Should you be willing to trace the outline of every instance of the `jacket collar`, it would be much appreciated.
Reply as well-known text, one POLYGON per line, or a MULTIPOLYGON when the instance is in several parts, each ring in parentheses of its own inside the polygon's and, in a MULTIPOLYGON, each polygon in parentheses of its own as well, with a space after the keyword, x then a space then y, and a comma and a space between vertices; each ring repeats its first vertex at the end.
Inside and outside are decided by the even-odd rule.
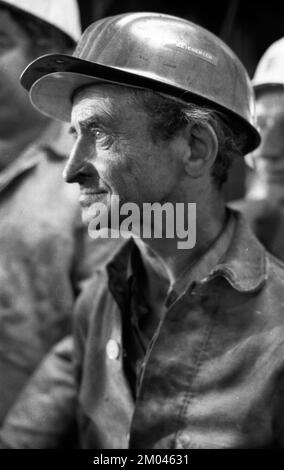
MULTIPOLYGON (((209 272, 207 277, 203 279, 202 284, 219 276, 225 278, 230 285, 236 290, 244 293, 258 290, 266 280, 267 276, 266 274, 265 251, 264 247, 260 244, 252 232, 244 218, 240 213, 229 208, 230 217, 234 219, 234 228, 230 243, 227 251, 218 264, 209 272)), ((131 238, 120 249, 108 264, 107 269, 112 286, 120 286, 120 290, 127 285, 128 272, 131 253, 136 244, 131 238)))
POLYGON ((209 273, 208 280, 218 276, 223 276, 231 285, 235 290, 242 292, 251 292, 259 289, 267 279, 266 268, 266 253, 264 247, 260 244, 248 225, 243 216, 238 212, 230 209, 232 216, 236 219, 235 229, 230 246, 222 261, 209 273))

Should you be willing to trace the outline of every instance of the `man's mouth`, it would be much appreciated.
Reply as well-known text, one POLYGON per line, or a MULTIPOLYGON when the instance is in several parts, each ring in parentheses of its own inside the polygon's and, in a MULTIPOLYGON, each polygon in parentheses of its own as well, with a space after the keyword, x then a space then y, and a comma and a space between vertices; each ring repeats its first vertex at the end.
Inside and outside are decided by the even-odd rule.
POLYGON ((105 197, 107 193, 106 191, 100 191, 88 190, 82 190, 79 198, 79 202, 82 208, 84 208, 88 207, 93 204, 101 201, 101 199, 105 197))

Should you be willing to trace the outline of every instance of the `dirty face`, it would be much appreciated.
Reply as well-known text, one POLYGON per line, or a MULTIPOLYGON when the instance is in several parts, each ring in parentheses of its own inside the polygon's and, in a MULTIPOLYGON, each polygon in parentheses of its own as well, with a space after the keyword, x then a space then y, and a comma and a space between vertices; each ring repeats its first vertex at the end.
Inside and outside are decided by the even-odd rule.
POLYGON ((87 224, 92 217, 90 209, 94 203, 99 202, 109 205, 111 195, 118 195, 122 204, 128 202, 136 203, 140 207, 145 202, 165 202, 178 200, 180 183, 183 171, 182 157, 187 145, 186 139, 179 135, 169 140, 153 139, 151 132, 151 123, 149 117, 143 109, 131 102, 129 93, 126 88, 118 86, 102 84, 88 87, 76 95, 72 112, 72 124, 71 131, 75 137, 74 147, 65 170, 65 179, 69 182, 78 182, 81 192, 80 201, 83 211, 83 218, 87 224))

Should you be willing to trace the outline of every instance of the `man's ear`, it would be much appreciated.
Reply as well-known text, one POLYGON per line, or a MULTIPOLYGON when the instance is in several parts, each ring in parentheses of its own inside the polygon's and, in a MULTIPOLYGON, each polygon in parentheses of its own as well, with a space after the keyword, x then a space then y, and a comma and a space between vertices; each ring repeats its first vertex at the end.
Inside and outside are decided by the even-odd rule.
POLYGON ((203 124, 189 124, 186 130, 187 134, 187 139, 190 150, 188 153, 188 157, 185 163, 186 172, 193 178, 198 178, 201 176, 212 167, 217 156, 218 150, 218 140, 215 132, 209 123, 205 123, 203 124))

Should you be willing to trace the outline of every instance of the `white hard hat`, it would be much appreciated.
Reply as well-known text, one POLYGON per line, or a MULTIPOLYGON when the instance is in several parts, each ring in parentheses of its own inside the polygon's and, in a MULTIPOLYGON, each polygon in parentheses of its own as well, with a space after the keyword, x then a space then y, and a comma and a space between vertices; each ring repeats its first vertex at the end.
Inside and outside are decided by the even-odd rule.
POLYGON ((39 20, 58 29, 65 34, 75 42, 77 42, 81 35, 80 17, 77 0, 6 0, 4 1, 0 0, 0 7, 2 5, 19 13, 25 14, 32 18, 39 20))
POLYGON ((284 37, 272 44, 266 51, 260 60, 256 69, 255 74, 253 80, 253 85, 255 90, 257 94, 265 89, 275 87, 284 86, 284 37))
POLYGON ((84 85, 104 81, 153 90, 189 102, 210 106, 223 113, 233 126, 237 123, 247 136, 243 150, 246 154, 259 144, 260 138, 254 124, 254 98, 250 80, 244 67, 228 46, 207 30, 182 18, 151 12, 139 12, 118 15, 101 19, 89 26, 82 36, 73 56, 53 54, 42 57, 30 64, 22 76, 22 83, 29 92, 32 102, 38 110, 56 119, 69 120, 72 106, 72 96, 74 91, 84 85))

